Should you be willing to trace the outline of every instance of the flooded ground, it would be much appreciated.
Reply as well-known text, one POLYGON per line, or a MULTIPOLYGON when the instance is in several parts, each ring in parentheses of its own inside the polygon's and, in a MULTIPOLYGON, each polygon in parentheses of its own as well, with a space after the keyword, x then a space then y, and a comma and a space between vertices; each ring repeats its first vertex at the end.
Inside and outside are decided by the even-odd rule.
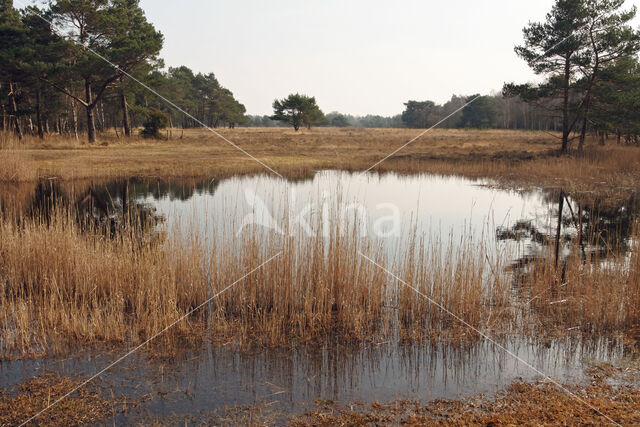
MULTIPOLYGON (((343 224, 347 233, 355 233, 360 239, 372 239, 386 251, 390 264, 417 243, 410 236, 424 238, 423 250, 448 250, 470 240, 492 250, 491 257, 501 257, 500 265, 522 266, 553 246, 556 236, 560 236, 559 255, 562 259, 576 250, 587 256, 625 251, 639 204, 634 196, 604 205, 582 204, 558 191, 507 191, 491 187, 491 182, 433 176, 363 175, 331 171, 318 172, 313 179, 293 182, 262 176, 238 177, 221 181, 189 182, 130 179, 105 183, 41 184, 34 188, 3 188, 1 195, 5 212, 13 208, 32 215, 49 206, 57 197, 86 209, 84 214, 114 226, 120 213, 134 206, 141 216, 155 218, 153 228, 171 238, 186 235, 219 241, 221 234, 230 245, 249 229, 295 237, 329 232, 331 221, 343 224)), ((149 358, 142 350, 103 375, 99 383, 111 393, 126 395, 128 400, 141 402, 139 407, 116 416, 115 422, 131 422, 149 417, 192 416, 211 419, 231 406, 260 404, 272 408, 279 421, 284 414, 299 413, 319 399, 338 401, 385 401, 404 398, 425 401, 494 392, 516 380, 542 379, 539 371, 561 382, 578 383, 585 380, 583 373, 586 360, 605 361, 626 356, 621 341, 584 341, 575 333, 561 339, 536 341, 515 336, 499 340, 502 348, 487 340, 471 341, 466 344, 380 342, 345 346, 335 343, 318 346, 243 351, 206 343, 200 351, 189 351, 170 360, 149 358)), ((2 361, 0 365, 0 386, 10 390, 33 376, 49 371, 76 378, 87 378, 118 358, 120 354, 92 353, 36 360, 2 361)), ((224 247, 215 246, 211 251, 225 251, 224 247)), ((507 268, 501 274, 515 274, 507 268)))
MULTIPOLYGON (((120 412, 124 395, 129 403, 128 411, 116 415, 115 422, 131 422, 154 418, 186 419, 192 422, 214 420, 225 415, 225 409, 250 405, 262 407, 273 419, 284 421, 287 416, 310 410, 319 399, 340 402, 366 402, 408 399, 426 402, 435 399, 463 398, 481 393, 490 395, 517 380, 545 380, 542 376, 490 342, 483 341, 461 347, 426 344, 399 345, 390 343, 364 344, 357 348, 335 344, 317 348, 267 349, 247 352, 233 351, 207 344, 200 352, 189 352, 170 360, 147 358, 143 351, 128 358, 95 381, 109 397, 113 395, 120 412)), ((558 381, 566 383, 583 383, 587 378, 584 374, 585 362, 613 360, 624 356, 623 346, 615 341, 590 343, 567 339, 562 341, 537 343, 514 338, 501 341, 501 345, 524 361, 558 381)), ((0 386, 10 389, 31 378, 46 372, 54 372, 74 378, 87 378, 116 359, 118 354, 83 354, 68 357, 26 361, 4 362, 0 364, 0 386)))

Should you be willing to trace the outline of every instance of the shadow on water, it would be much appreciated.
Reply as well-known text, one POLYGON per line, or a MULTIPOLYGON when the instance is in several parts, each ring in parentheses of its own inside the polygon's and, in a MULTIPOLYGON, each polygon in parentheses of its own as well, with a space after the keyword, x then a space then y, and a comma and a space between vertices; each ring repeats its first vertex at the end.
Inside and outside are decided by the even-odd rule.
POLYGON ((137 188, 135 180, 124 179, 101 184, 87 183, 66 185, 54 180, 43 180, 38 182, 32 190, 32 196, 21 197, 23 204, 11 204, 13 194, 4 189, 0 194, 0 204, 4 218, 13 217, 18 225, 24 220, 32 220, 49 226, 55 216, 64 215, 73 219, 82 231, 101 232, 113 238, 125 232, 131 232, 142 237, 157 237, 156 229, 164 221, 164 217, 157 214, 155 207, 149 204, 140 202, 137 197, 137 188))

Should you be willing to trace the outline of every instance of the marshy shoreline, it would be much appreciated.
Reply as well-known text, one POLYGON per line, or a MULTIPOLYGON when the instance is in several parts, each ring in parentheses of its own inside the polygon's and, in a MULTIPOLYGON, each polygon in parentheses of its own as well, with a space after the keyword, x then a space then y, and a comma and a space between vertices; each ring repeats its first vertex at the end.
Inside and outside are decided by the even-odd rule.
MULTIPOLYGON (((454 241, 428 239, 416 232, 407 236, 410 245, 389 251, 378 241, 358 236, 359 217, 348 217, 346 230, 335 224, 312 237, 286 228, 283 234, 250 231, 237 235, 235 222, 229 227, 234 232, 206 239, 196 231, 183 230, 180 239, 167 232, 144 200, 155 182, 159 199, 188 201, 207 192, 207 186, 268 175, 268 171, 200 131, 191 130, 179 141, 121 141, 105 134, 106 146, 89 146, 51 140, 46 147, 28 139, 22 147, 5 141, 2 151, 0 245, 0 360, 4 363, 62 357, 79 348, 119 353, 143 344, 149 360, 167 360, 208 346, 231 349, 236 354, 298 346, 315 352, 334 339, 353 347, 411 343, 450 346, 458 351, 484 342, 478 331, 499 341, 513 336, 536 342, 536 349, 571 340, 620 342, 620 357, 636 358, 640 332, 640 229, 634 215, 640 181, 640 150, 625 146, 589 146, 584 153, 559 156, 555 150, 557 143, 542 132, 435 130, 366 176, 379 181, 390 175, 402 180, 432 176, 463 177, 499 188, 542 191, 549 200, 561 199, 559 227, 582 230, 562 235, 562 245, 568 248, 560 263, 554 235, 517 223, 505 230, 490 229, 490 234, 517 241, 525 234, 542 249, 535 257, 507 258, 487 240, 472 238, 454 241), (625 213, 625 231, 615 225, 619 213, 625 213), (146 186, 142 196, 133 190, 133 185, 146 186), (449 313, 462 317, 466 324, 459 323, 449 313)), ((225 131, 227 136, 295 183, 314 178, 319 170, 362 171, 413 135, 411 130, 321 129, 296 133, 281 129, 241 129, 225 131)), ((362 407, 356 413, 341 406, 321 405, 294 424, 390 422, 389 411, 418 407, 409 403, 362 407)), ((560 402, 554 391, 515 382, 505 392, 560 402)), ((618 400, 616 392, 599 383, 597 404, 618 400)), ((470 407, 450 400, 438 408, 467 414, 470 407)), ((71 406, 51 422, 78 422, 71 406)), ((115 415, 113 407, 95 408, 95 421, 115 415)), ((496 409, 486 402, 488 413, 463 422, 485 422, 496 409)), ((61 379, 53 374, 45 380, 73 385, 78 378, 61 379)), ((624 396, 637 408, 637 389, 624 396)), ((621 417, 627 406, 612 411, 622 422, 635 419, 621 417)), ((92 390, 78 397, 78 405, 95 396, 92 390)), ((17 389, 1 396, 11 406, 17 389)), ((428 425, 432 418, 404 418, 428 425)), ((33 383, 22 388, 33 399, 33 383)), ((340 216, 337 206, 329 205, 330 214, 340 216)), ((413 412, 434 412, 433 406, 413 412)), ((509 417, 494 421, 508 424, 509 417)))
MULTIPOLYGON (((620 190, 627 191, 638 188, 640 153, 634 146, 616 144, 615 139, 609 139, 603 147, 595 140, 589 140, 583 152, 574 150, 564 155, 559 152, 557 134, 542 131, 434 129, 375 167, 374 172, 394 172, 402 174, 426 173, 491 179, 505 186, 522 187, 563 188, 567 191, 583 192, 620 190)), ((123 177, 221 179, 233 176, 263 173, 275 175, 265 167, 205 129, 180 130, 182 136, 163 141, 134 138, 118 138, 115 133, 100 134, 100 143, 88 144, 70 139, 68 135, 51 136, 44 142, 28 135, 20 142, 10 133, 0 133, 1 164, 0 183, 32 182, 40 178, 67 180, 110 179, 123 177)), ((310 178, 317 170, 365 171, 421 132, 414 129, 394 129, 322 128, 296 131, 279 128, 217 129, 221 134, 284 177, 290 179, 310 178)))

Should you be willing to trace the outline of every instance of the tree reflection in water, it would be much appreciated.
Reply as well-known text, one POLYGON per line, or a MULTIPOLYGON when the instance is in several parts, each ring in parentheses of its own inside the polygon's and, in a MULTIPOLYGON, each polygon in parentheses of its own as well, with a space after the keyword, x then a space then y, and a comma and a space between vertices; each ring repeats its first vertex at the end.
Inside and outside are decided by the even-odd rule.
POLYGON ((522 242, 526 244, 527 248, 523 255, 513 261, 510 268, 521 274, 526 274, 530 265, 536 262, 555 262, 557 266, 560 262, 564 267, 568 258, 577 251, 584 262, 597 262, 615 255, 628 253, 635 224, 640 212, 640 199, 637 194, 632 194, 625 198, 596 197, 585 200, 570 197, 563 191, 547 193, 547 200, 557 200, 555 209, 551 214, 551 219, 548 224, 537 223, 533 220, 521 220, 509 227, 497 227, 496 232, 497 240, 522 242))

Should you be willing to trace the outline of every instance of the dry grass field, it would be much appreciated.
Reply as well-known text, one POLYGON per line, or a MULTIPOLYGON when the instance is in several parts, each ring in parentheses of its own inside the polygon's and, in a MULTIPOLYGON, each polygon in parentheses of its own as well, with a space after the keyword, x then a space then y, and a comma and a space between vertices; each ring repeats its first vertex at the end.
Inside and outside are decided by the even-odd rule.
MULTIPOLYGON (((376 167, 376 171, 396 171, 402 173, 424 172, 493 178, 505 184, 562 187, 568 190, 603 190, 636 188, 640 180, 640 148, 617 146, 612 139, 604 148, 591 141, 584 153, 558 156, 559 136, 543 132, 490 130, 435 130, 427 133, 376 167)), ((170 140, 161 141, 117 138, 115 133, 100 135, 98 144, 90 145, 77 142, 67 136, 52 136, 43 142, 31 136, 18 143, 12 135, 0 135, 0 181, 29 181, 38 176, 54 176, 61 179, 98 178, 137 176, 220 178, 237 174, 270 173, 266 168, 207 130, 197 129, 183 131, 174 129, 170 140)), ((287 128, 241 128, 216 130, 225 137, 285 177, 294 178, 307 177, 319 169, 365 170, 419 134, 421 130, 401 129, 317 128, 296 132, 287 128)))

